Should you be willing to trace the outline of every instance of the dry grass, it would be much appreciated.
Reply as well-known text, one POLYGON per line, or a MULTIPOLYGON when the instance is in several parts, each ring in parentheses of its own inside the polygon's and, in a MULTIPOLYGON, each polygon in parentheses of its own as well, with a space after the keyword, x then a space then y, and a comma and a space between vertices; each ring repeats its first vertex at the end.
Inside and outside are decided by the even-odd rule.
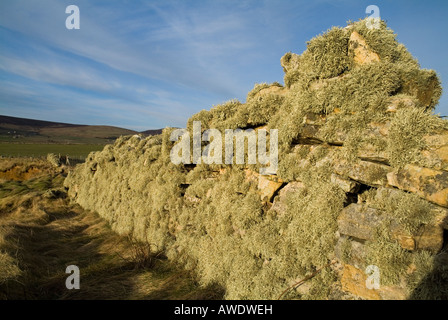
MULTIPOLYGON (((82 209, 77 205, 70 204, 62 187, 63 177, 42 162, 40 168, 46 175, 23 181, 0 180, 0 299, 198 299, 221 298, 223 293, 217 287, 209 288, 200 287, 191 275, 168 262, 160 251, 155 250, 154 246, 132 240, 125 236, 120 236, 113 232, 105 221, 95 214, 82 209), (80 268, 81 290, 69 290, 65 288, 65 281, 68 276, 65 272, 65 267, 74 264, 80 268)), ((13 161, 7 160, 11 163, 1 163, 0 166, 11 166, 13 161)), ((25 160, 20 160, 21 165, 25 160)))

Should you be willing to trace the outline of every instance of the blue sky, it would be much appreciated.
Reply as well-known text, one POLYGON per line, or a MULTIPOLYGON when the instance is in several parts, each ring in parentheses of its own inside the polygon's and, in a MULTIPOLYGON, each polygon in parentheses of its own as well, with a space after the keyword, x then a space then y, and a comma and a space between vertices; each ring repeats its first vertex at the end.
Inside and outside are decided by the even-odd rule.
MULTIPOLYGON (((147 0, 90 0, 0 0, 0 114, 5 115, 71 123, 112 125, 138 130, 154 129, 169 126, 184 127, 188 118, 195 113, 234 98, 244 101, 247 93, 257 83, 278 81, 283 84, 283 73, 279 60, 285 52, 302 53, 308 40, 333 26, 345 26, 347 21, 365 17, 366 6, 373 4, 379 7, 381 16, 398 35, 398 41, 403 42, 424 68, 435 69, 443 81, 444 87, 448 87, 447 39, 448 21, 448 1, 420 1, 404 0, 372 1, 352 0, 332 1, 264 0, 190 0, 147 0), (67 30, 65 8, 72 4, 79 6, 81 19, 79 30, 67 30)), ((435 112, 448 116, 448 93, 443 96, 435 112)))

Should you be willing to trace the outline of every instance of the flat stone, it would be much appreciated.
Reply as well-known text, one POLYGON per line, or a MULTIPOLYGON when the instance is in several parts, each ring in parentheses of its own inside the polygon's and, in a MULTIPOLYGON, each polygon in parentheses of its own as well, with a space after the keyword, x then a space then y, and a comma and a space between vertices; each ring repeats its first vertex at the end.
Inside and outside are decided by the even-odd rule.
POLYGON ((385 220, 383 216, 381 216, 381 211, 365 206, 367 205, 353 203, 343 209, 337 220, 338 224, 338 230, 341 234, 364 240, 372 240, 375 235, 375 231, 385 220))
POLYGON ((358 241, 354 240, 342 235, 339 237, 337 242, 335 246, 335 255, 339 260, 354 266, 358 268, 362 268, 362 266, 365 266, 365 249, 364 244, 358 241), (346 256, 348 252, 349 256, 346 256))
POLYGON ((448 172, 444 171, 420 167, 413 165, 407 165, 402 169, 398 169, 387 174, 387 180, 390 185, 406 191, 412 192, 429 201, 444 207, 448 207, 448 172))
POLYGON ((414 74, 405 81, 402 85, 401 92, 410 95, 415 96, 420 102, 423 107, 427 108, 433 106, 434 102, 433 99, 434 93, 438 88, 440 84, 437 76, 435 72, 431 70, 421 69, 417 71, 419 74, 418 76, 414 74))
POLYGON ((439 225, 426 225, 419 228, 415 235, 411 236, 401 233, 401 230, 397 229, 392 235, 393 237, 397 239, 400 244, 403 248, 408 250, 423 249, 432 251, 437 252, 441 250, 443 245, 443 228, 439 225))
POLYGON ((353 266, 346 264, 344 267, 341 280, 342 289, 358 297, 369 300, 405 300, 407 297, 407 293, 405 289, 401 287, 397 286, 385 286, 381 285, 381 276, 380 279, 380 289, 368 289, 366 285, 367 274, 361 270, 353 266))
POLYGON ((408 250, 422 249, 437 252, 441 250, 443 245, 443 229, 440 224, 434 225, 425 225, 420 227, 414 234, 410 235, 400 223, 396 219, 392 218, 385 212, 369 207, 365 204, 359 204, 353 203, 343 209, 338 219, 338 230, 340 234, 364 240, 374 240, 375 235, 377 228, 381 226, 384 222, 390 221, 389 228, 390 234, 392 238, 397 240, 401 247, 408 250))
POLYGON ((284 214, 287 210, 287 206, 285 202, 287 194, 297 192, 301 189, 305 188, 304 184, 301 182, 294 181, 296 182, 291 182, 289 183, 284 187, 280 190, 278 195, 274 200, 271 209, 278 213, 280 215, 284 214))
POLYGON ((407 108, 416 107, 415 98, 411 96, 402 96, 398 95, 400 96, 394 96, 390 97, 390 102, 388 106, 387 107, 386 112, 392 113, 396 113, 399 109, 407 108))
POLYGON ((443 170, 448 171, 448 131, 444 131, 437 134, 424 136, 423 139, 425 143, 426 147, 421 153, 422 156, 427 162, 431 164, 431 168, 439 170, 443 170))
POLYGON ((342 289, 353 294, 358 297, 369 300, 382 300, 378 290, 374 289, 368 289, 366 285, 367 275, 356 267, 346 264, 344 267, 341 280, 342 289))
POLYGON ((344 192, 349 193, 354 193, 358 191, 360 186, 361 185, 357 182, 353 180, 347 179, 345 179, 341 176, 336 174, 332 174, 330 180, 335 184, 339 186, 344 192))
POLYGON ((245 170, 246 180, 250 181, 257 182, 257 186, 260 197, 262 201, 267 201, 272 202, 274 194, 276 193, 279 188, 283 185, 283 181, 274 175, 260 175, 259 173, 249 170, 245 170))
POLYGON ((281 87, 274 85, 271 86, 263 89, 258 92, 255 96, 270 95, 272 94, 277 95, 284 96, 288 94, 289 93, 289 89, 284 87, 281 87))
POLYGON ((380 61, 379 55, 373 51, 362 36, 358 32, 354 31, 350 34, 349 43, 349 50, 352 50, 354 54, 354 62, 357 64, 362 65, 380 61))
POLYGON ((337 174, 342 175, 346 175, 350 178, 361 183, 376 187, 381 186, 387 186, 387 175, 394 170, 389 166, 373 162, 360 160, 354 164, 342 161, 339 161, 334 164, 334 170, 337 174))
POLYGON ((264 200, 271 202, 273 197, 276 192, 283 184, 282 182, 278 182, 271 180, 265 176, 261 175, 259 175, 258 186, 258 191, 259 189, 261 199, 264 200))

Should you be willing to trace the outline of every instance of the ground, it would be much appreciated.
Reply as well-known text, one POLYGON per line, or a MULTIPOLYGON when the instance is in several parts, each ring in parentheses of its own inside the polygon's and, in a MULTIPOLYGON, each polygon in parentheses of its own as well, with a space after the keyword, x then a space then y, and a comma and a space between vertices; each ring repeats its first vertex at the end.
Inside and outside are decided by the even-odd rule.
POLYGON ((216 287, 201 287, 195 280, 193 275, 176 266, 149 244, 135 242, 126 237, 118 235, 112 231, 106 222, 93 212, 89 212, 70 202, 62 185, 69 168, 52 168, 46 161, 27 159, 0 159, 0 299, 177 299, 219 299, 223 297, 223 291, 216 287), (68 275, 65 271, 68 265, 77 265, 80 270, 80 290, 68 290, 65 285, 68 275))

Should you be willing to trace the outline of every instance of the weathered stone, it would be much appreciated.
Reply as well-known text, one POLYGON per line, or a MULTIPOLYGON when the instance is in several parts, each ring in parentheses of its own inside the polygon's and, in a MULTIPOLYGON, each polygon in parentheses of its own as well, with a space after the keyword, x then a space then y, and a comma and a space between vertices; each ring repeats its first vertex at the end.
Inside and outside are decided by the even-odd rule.
POLYGON ((326 119, 325 115, 313 113, 314 112, 307 112, 303 119, 303 123, 306 124, 318 125, 322 125, 325 123, 326 119))
POLYGON ((440 133, 432 135, 424 136, 423 139, 425 143, 426 147, 421 154, 426 161, 431 164, 431 168, 439 170, 443 170, 448 171, 448 130, 440 133))
POLYGON ((246 180, 250 181, 257 182, 257 185, 261 200, 266 201, 272 202, 272 198, 279 188, 283 185, 283 181, 274 175, 260 175, 259 173, 249 170, 245 171, 246 176, 246 180))
POLYGON ((343 209, 338 219, 338 229, 341 234, 364 240, 370 240, 374 238, 376 229, 384 222, 384 218, 379 210, 371 208, 361 204, 357 204, 353 203, 343 209))
POLYGON ((356 267, 346 264, 344 267, 342 276, 341 281, 342 289, 364 299, 373 300, 382 300, 378 290, 374 289, 368 289, 366 285, 367 275, 356 267))
POLYGON ((333 183, 337 185, 345 192, 350 193, 354 193, 358 191, 360 186, 361 185, 357 182, 349 179, 344 179, 344 178, 336 174, 332 174, 330 179, 333 183))
POLYGON ((418 70, 418 76, 415 74, 411 75, 402 85, 400 92, 405 93, 409 95, 414 96, 419 100, 422 106, 427 108, 434 107, 435 102, 434 97, 435 92, 438 90, 440 85, 439 80, 436 74, 433 70, 423 70, 418 70))
POLYGON ((440 225, 443 229, 448 230, 448 209, 442 208, 443 207, 434 206, 433 212, 435 217, 434 219, 435 221, 435 225, 440 225))
POLYGON ((372 186, 387 186, 387 174, 394 170, 389 166, 377 163, 365 161, 361 160, 353 164, 347 162, 341 161, 336 162, 334 166, 334 170, 337 174, 342 175, 346 175, 350 178, 356 181, 372 186))
POLYGON ((277 190, 281 187, 283 183, 282 182, 278 182, 271 180, 265 176, 261 175, 260 174, 258 183, 258 187, 260 194, 262 200, 270 201, 271 203, 273 197, 277 190))
POLYGON ((389 184, 403 190, 412 192, 429 201, 444 207, 448 207, 448 172, 444 171, 420 167, 413 165, 407 165, 402 169, 396 170, 387 174, 387 180, 389 184))
POLYGON ((399 96, 395 96, 389 97, 390 101, 387 107, 386 112, 394 113, 398 111, 400 109, 407 108, 416 107, 416 101, 414 97, 409 96, 405 96, 397 95, 399 96))
POLYGON ((299 68, 300 58, 300 56, 294 53, 288 53, 281 57, 280 62, 281 66, 282 66, 285 73, 287 73, 295 70, 299 68))
POLYGON ((425 225, 420 227, 414 234, 410 235, 400 223, 383 211, 371 208, 364 204, 357 204, 353 203, 343 209, 338 219, 338 229, 341 234, 364 240, 373 240, 378 227, 382 226, 386 222, 391 222, 386 225, 388 225, 391 237, 397 240, 402 248, 409 250, 423 249, 437 252, 442 249, 443 241, 443 228, 439 225, 425 225))
POLYGON ((362 160, 365 161, 380 163, 382 164, 389 165, 389 159, 388 154, 386 151, 382 150, 378 150, 374 145, 370 144, 363 144, 361 148, 357 150, 357 157, 362 160))
POLYGON ((284 214, 287 210, 287 206, 285 202, 285 201, 287 194, 297 192, 301 189, 305 188, 304 184, 301 182, 294 181, 296 182, 291 182, 286 185, 285 187, 280 190, 278 195, 274 200, 271 209, 275 211, 279 214, 284 214))
POLYGON ((368 134, 375 137, 387 137, 389 133, 390 126, 390 122, 388 121, 386 122, 372 122, 368 124, 368 134))
POLYGON ((379 290, 379 294, 380 294, 382 300, 406 300, 408 297, 408 293, 406 289, 400 286, 381 286, 379 290))
POLYGON ((258 92, 255 96, 269 95, 271 94, 284 96, 288 94, 289 90, 288 88, 276 86, 277 85, 273 85, 271 86, 263 89, 258 92))
MULTIPOLYGON (((439 206, 434 204, 430 204, 431 206, 431 210, 430 215, 434 217, 434 225, 439 226, 445 229, 448 229, 448 209, 439 206)), ((375 196, 375 200, 378 204, 386 201, 391 198, 399 196, 397 194, 404 192, 398 189, 380 187, 378 188, 375 196)), ((359 194, 358 197, 359 203, 364 202, 368 206, 376 206, 372 202, 363 196, 363 194, 359 194)))
MULTIPOLYGON (((333 133, 332 136, 325 140, 320 134, 320 130, 327 120, 326 116, 322 114, 318 114, 310 112, 307 112, 303 118, 298 142, 306 144, 307 140, 317 143, 322 143, 326 142, 332 145, 342 145, 348 139, 348 130, 339 130, 333 133)), ((390 121, 381 123, 379 122, 372 122, 367 125, 361 136, 378 139, 384 139, 388 136, 390 125, 390 121)), ((335 109, 335 113, 339 113, 339 111, 335 109)), ((362 153, 362 148, 358 151, 362 153)))
POLYGON ((408 250, 423 249, 432 251, 437 252, 441 250, 443 245, 443 228, 439 225, 425 225, 420 228, 413 237, 405 234, 398 228, 393 231, 392 236, 397 239, 400 244, 403 248, 408 250))
POLYGON ((304 124, 301 128, 299 137, 298 137, 294 142, 302 144, 322 144, 324 141, 318 137, 318 133, 321 127, 321 126, 313 124, 304 124))
POLYGON ((362 36, 358 32, 354 31, 350 34, 349 43, 349 50, 353 51, 354 55, 354 62, 357 64, 362 65, 380 61, 379 55, 373 51, 362 36))
POLYGON ((354 240, 342 235, 339 238, 335 246, 335 255, 339 260, 352 265, 358 268, 362 268, 365 264, 365 251, 364 244, 358 241, 354 240))
POLYGON ((366 285, 367 274, 361 270, 353 266, 346 264, 344 267, 341 280, 342 289, 364 299, 371 300, 402 300, 406 299, 408 295, 405 289, 399 286, 384 286, 380 284, 380 289, 368 289, 366 285))

